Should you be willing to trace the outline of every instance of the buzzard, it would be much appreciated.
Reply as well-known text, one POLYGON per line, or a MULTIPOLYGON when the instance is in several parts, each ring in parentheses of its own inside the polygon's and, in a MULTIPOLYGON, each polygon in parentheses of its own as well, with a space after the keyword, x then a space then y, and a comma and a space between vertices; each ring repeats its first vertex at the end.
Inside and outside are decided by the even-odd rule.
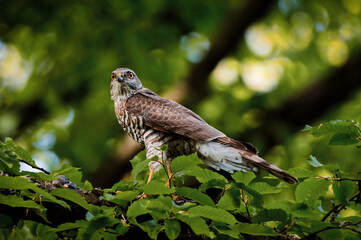
MULTIPOLYGON (((237 171, 255 171, 259 168, 267 171, 279 178, 291 184, 296 184, 299 180, 289 174, 259 157, 257 149, 249 143, 232 139, 228 137, 220 131, 207 124, 202 118, 192 111, 177 103, 159 96, 152 91, 143 87, 141 82, 133 70, 126 68, 118 68, 112 72, 110 88, 111 98, 114 102, 116 116, 123 129, 138 143, 145 146, 147 159, 156 156, 165 162, 168 169, 168 173, 171 174, 170 162, 175 157, 182 155, 188 155, 197 152, 198 156, 203 160, 205 164, 217 170, 221 169, 230 173, 237 171), (167 151, 162 153, 159 149, 164 145, 168 145, 167 151)), ((148 183, 152 178, 154 172, 160 170, 162 166, 160 162, 152 160, 149 164, 150 173, 148 183)))

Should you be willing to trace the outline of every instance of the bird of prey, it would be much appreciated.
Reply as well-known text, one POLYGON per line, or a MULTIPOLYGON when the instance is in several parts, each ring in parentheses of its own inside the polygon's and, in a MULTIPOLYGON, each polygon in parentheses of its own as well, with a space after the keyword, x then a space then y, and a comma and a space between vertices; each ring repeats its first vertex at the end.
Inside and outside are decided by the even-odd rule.
MULTIPOLYGON (((152 91, 142 86, 141 82, 133 70, 126 68, 118 68, 112 72, 110 87, 111 98, 114 102, 116 116, 123 129, 138 143, 145 146, 147 159, 157 156, 165 162, 168 169, 168 174, 171 174, 171 160, 178 156, 191 154, 197 152, 198 156, 203 160, 205 164, 217 170, 221 169, 230 173, 237 171, 255 171, 259 168, 267 171, 279 178, 291 184, 296 184, 299 180, 289 174, 259 157, 257 149, 249 143, 235 140, 226 136, 225 134, 209 125, 199 116, 195 113, 187 108, 173 101, 160 97, 152 91), (159 150, 164 145, 169 146, 164 153, 159 150)), ((149 164, 150 173, 148 183, 152 178, 154 172, 160 170, 162 166, 159 161, 151 161, 149 164)))

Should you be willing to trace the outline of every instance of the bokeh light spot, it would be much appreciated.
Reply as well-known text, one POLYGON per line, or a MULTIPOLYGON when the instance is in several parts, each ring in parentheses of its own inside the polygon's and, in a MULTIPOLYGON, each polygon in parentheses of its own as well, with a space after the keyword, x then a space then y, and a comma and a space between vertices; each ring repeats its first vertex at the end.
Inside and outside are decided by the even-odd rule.
POLYGON ((361 11, 361 0, 342 0, 342 2, 344 6, 347 11, 353 14, 359 14, 361 11))
POLYGON ((230 85, 234 83, 238 80, 240 63, 235 59, 225 59, 220 62, 212 73, 211 76, 212 81, 214 81, 218 84, 226 86, 230 85))
POLYGON ((281 64, 276 61, 259 62, 255 61, 249 61, 244 64, 241 69, 242 69, 241 73, 243 80, 247 87, 254 91, 259 92, 268 92, 272 90, 277 86, 280 79, 283 75, 283 68, 281 64))
POLYGON ((246 42, 248 47, 255 55, 260 56, 268 56, 272 51, 274 47, 274 44, 272 40, 270 35, 269 30, 266 25, 262 24, 257 25, 253 26, 248 30, 246 31, 245 36, 246 42))
POLYGON ((20 53, 16 47, 12 45, 6 45, 0 41, 0 86, 12 90, 21 90, 25 87, 33 68, 31 62, 26 61, 22 58, 20 53))
POLYGON ((192 32, 187 35, 181 37, 181 41, 180 46, 181 44, 181 49, 185 51, 187 55, 188 60, 194 63, 199 61, 203 56, 205 52, 209 49, 210 45, 209 41, 205 36, 195 32, 192 32))

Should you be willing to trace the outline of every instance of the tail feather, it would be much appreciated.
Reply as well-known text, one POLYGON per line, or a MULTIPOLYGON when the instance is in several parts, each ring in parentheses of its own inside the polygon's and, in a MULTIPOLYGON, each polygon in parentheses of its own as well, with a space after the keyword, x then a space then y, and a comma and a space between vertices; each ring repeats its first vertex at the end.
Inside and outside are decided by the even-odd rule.
POLYGON ((204 143, 198 144, 197 149, 198 151, 203 157, 204 162, 208 165, 218 170, 222 169, 228 172, 232 173, 235 171, 257 171, 257 167, 258 168, 262 169, 287 182, 291 184, 295 184, 298 183, 298 179, 277 167, 269 163, 257 155, 257 150, 250 143, 245 144, 227 137, 220 137, 213 141, 204 143))

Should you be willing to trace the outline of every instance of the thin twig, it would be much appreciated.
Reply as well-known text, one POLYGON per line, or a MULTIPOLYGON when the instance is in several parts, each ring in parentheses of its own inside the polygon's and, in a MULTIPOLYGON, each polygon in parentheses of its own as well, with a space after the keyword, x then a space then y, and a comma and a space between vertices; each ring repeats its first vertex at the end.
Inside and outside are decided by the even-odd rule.
POLYGON ((18 161, 24 163, 32 167, 33 168, 37 169, 44 172, 44 173, 49 174, 51 173, 46 170, 37 166, 34 166, 30 164, 26 161, 21 159, 17 159, 20 160, 18 161))
MULTIPOLYGON (((339 204, 335 206, 321 219, 321 221, 325 221, 331 214, 339 209, 339 207, 343 206, 344 207, 342 204, 339 204)), ((359 194, 360 196, 360 192, 359 192, 355 194, 348 200, 351 201, 355 199, 353 198, 356 198, 359 194)), ((342 210, 341 208, 340 211, 342 210)))
POLYGON ((246 202, 243 197, 244 197, 244 192, 241 188, 241 198, 242 202, 245 207, 249 220, 251 221, 251 218, 248 207, 247 205, 248 201, 246 202))
POLYGON ((344 178, 331 177, 323 176, 317 176, 317 178, 320 178, 325 179, 331 181, 353 181, 357 182, 361 181, 361 179, 344 178))
POLYGON ((334 229, 344 229, 352 231, 356 233, 361 234, 361 231, 358 230, 350 227, 340 226, 328 226, 324 228, 310 234, 304 238, 303 239, 303 240, 310 239, 314 239, 315 236, 319 233, 327 230, 334 229))

